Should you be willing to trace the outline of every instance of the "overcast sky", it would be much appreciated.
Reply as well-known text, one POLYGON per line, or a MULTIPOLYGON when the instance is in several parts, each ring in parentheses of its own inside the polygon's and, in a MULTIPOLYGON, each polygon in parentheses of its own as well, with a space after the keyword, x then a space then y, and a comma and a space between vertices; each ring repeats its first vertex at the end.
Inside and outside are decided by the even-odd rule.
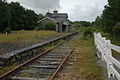
POLYGON ((40 13, 45 14, 48 10, 51 11, 56 9, 60 11, 60 12, 64 12, 69 14, 69 19, 73 21, 94 21, 96 17, 96 16, 101 15, 102 11, 103 11, 104 7, 107 3, 107 0, 7 0, 8 2, 15 1, 20 2, 22 6, 24 6, 26 8, 34 10, 36 13, 40 13))

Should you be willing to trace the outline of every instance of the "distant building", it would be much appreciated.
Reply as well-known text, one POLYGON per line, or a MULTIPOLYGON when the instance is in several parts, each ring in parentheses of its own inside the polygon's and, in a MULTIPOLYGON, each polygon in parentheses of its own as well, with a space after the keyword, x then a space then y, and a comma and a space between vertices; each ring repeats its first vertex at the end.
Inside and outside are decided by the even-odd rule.
POLYGON ((55 11, 52 12, 54 13, 47 12, 45 16, 46 16, 46 17, 39 21, 38 22, 40 27, 42 23, 43 24, 46 22, 50 21, 55 23, 56 25, 56 31, 61 32, 70 32, 71 30, 71 24, 68 19, 68 14, 66 13, 57 13, 59 12, 55 10, 55 11))

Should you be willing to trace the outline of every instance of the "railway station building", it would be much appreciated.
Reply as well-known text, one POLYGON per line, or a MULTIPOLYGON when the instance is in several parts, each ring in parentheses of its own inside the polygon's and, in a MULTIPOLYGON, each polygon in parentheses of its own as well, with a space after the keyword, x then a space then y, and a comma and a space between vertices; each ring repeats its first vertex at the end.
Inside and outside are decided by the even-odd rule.
POLYGON ((52 12, 54 13, 47 12, 45 16, 45 18, 41 19, 43 20, 38 21, 38 26, 44 26, 45 24, 45 22, 52 22, 56 24, 56 31, 59 32, 70 32, 71 30, 72 25, 68 19, 68 14, 66 13, 58 13, 58 11, 56 10, 54 11, 52 12))

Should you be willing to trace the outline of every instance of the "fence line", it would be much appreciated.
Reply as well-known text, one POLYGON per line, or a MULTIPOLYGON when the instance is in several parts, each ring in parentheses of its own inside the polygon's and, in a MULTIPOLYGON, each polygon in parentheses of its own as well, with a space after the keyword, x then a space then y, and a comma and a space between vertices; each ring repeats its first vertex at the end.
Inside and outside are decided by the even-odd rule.
POLYGON ((115 77, 119 80, 120 80, 120 74, 117 69, 115 69, 114 65, 117 66, 118 69, 120 69, 120 62, 112 56, 112 50, 114 50, 120 53, 120 47, 115 45, 111 44, 111 41, 110 40, 106 40, 106 38, 101 36, 101 34, 99 33, 94 33, 95 44, 97 49, 101 56, 100 56, 102 60, 106 62, 107 66, 108 75, 109 79, 111 77, 115 77))

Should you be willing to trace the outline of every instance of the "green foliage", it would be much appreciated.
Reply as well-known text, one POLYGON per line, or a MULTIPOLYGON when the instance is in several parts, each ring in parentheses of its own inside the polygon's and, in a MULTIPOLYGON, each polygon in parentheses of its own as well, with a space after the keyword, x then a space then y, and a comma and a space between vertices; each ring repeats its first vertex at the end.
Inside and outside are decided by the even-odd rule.
MULTIPOLYGON (((120 4, 119 5, 120 1, 120 0, 108 0, 108 5, 106 5, 102 15, 101 14, 101 18, 99 20, 103 21, 101 23, 100 21, 97 23, 102 24, 102 29, 103 27, 104 31, 111 33, 112 33, 114 26, 115 24, 116 26, 116 23, 120 21, 120 6, 119 8, 120 4)), ((96 21, 97 21, 97 20, 96 19, 96 21)))
POLYGON ((39 20, 41 20, 45 17, 41 14, 38 15, 39 20))
POLYGON ((87 40, 87 38, 88 36, 93 37, 93 31, 95 31, 91 28, 86 28, 83 33, 83 39, 87 40))
POLYGON ((9 11, 9 9, 8 5, 5 1, 1 0, 0 1, 0 31, 3 32, 3 30, 7 27, 9 27, 9 22, 11 15, 9 11))
POLYGON ((56 30, 56 23, 55 23, 51 21, 43 21, 45 22, 41 22, 39 25, 39 26, 36 27, 36 30, 56 30))
POLYGON ((2 32, 7 33, 5 32, 10 33, 12 32, 10 31, 12 31, 10 27, 8 27, 2 32))
POLYGON ((23 30, 21 29, 27 30, 31 30, 35 29, 36 24, 37 26, 38 17, 36 13, 35 15, 35 12, 31 10, 26 9, 23 7, 17 2, 13 2, 9 4, 10 9, 11 13, 12 16, 10 21, 10 25, 13 30, 23 30))
POLYGON ((98 17, 96 18, 94 24, 93 22, 93 26, 94 26, 99 29, 101 29, 103 27, 103 23, 101 22, 103 22, 100 16, 96 16, 98 17))
POLYGON ((6 1, 2 0, 0 0, 0 32, 4 32, 4 30, 8 27, 9 27, 13 30, 24 30, 22 29, 27 30, 32 30, 36 28, 37 24, 37 22, 38 20, 43 18, 45 16, 41 15, 37 15, 34 11, 26 9, 22 6, 21 7, 20 3, 16 2, 7 3, 6 1))
POLYGON ((48 30, 55 30, 56 28, 56 24, 52 22, 47 22, 45 25, 45 29, 48 30))
POLYGON ((116 24, 113 29, 113 38, 117 40, 120 40, 120 22, 116 24))
POLYGON ((120 0, 108 0, 108 5, 106 5, 102 15, 99 17, 97 17, 94 23, 94 26, 99 29, 100 29, 101 31, 102 29, 105 34, 109 34, 110 37, 108 38, 110 39, 116 42, 116 41, 120 41, 120 0))
POLYGON ((72 23, 76 26, 74 27, 89 27, 93 25, 89 22, 85 21, 76 21, 72 23))

